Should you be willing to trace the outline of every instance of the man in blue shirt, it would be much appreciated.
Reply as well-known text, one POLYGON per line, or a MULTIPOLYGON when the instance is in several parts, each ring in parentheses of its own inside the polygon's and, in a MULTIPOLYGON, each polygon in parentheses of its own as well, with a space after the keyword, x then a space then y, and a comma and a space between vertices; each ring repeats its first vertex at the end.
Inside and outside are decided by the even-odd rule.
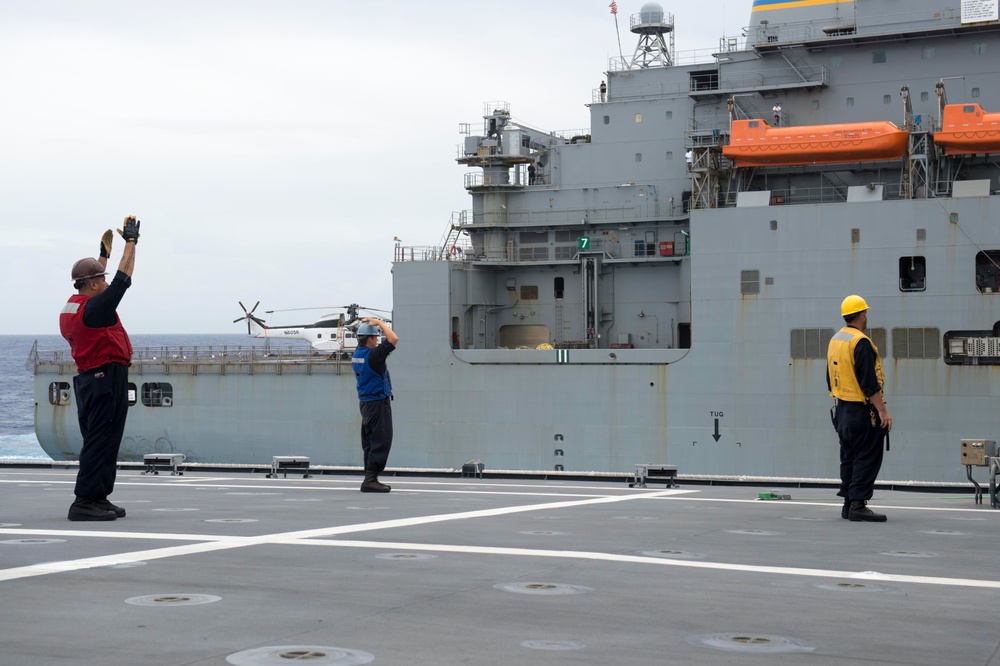
POLYGON ((365 478, 360 488, 361 492, 389 492, 391 487, 378 481, 378 474, 385 469, 392 442, 392 417, 391 408, 392 392, 390 376, 386 364, 387 357, 396 347, 399 338, 385 322, 373 317, 365 317, 357 331, 358 347, 352 356, 352 366, 356 376, 362 418, 361 435, 365 474, 365 478), (379 342, 380 333, 384 339, 379 342))

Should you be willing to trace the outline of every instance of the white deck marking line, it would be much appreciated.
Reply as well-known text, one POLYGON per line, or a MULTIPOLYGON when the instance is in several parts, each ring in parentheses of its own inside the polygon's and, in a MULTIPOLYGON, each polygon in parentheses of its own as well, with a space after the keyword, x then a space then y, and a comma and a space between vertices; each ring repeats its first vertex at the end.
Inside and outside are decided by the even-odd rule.
MULTIPOLYGON (((788 506, 833 507, 840 508, 844 505, 842 501, 835 502, 813 501, 775 500, 741 499, 725 498, 688 497, 680 498, 662 497, 657 499, 728 503, 751 503, 765 505, 788 506)), ((899 510, 918 511, 967 512, 973 512, 1000 517, 1000 513, 994 509, 972 508, 917 506, 910 506, 890 504, 879 504, 869 503, 868 506, 891 511, 899 510)))
POLYGON ((646 564, 674 567, 824 578, 938 585, 961 587, 1000 589, 1000 581, 908 575, 887 574, 871 571, 864 572, 741 564, 714 562, 707 562, 596 552, 472 546, 370 541, 306 540, 292 542, 311 545, 389 550, 408 550, 472 554, 524 556, 590 560, 612 562, 646 564))
MULTIPOLYGON (((382 473, 390 482, 400 484, 400 488, 419 485, 432 486, 467 486, 477 488, 487 487, 508 488, 550 488, 555 484, 564 484, 558 479, 549 479, 545 482, 531 483, 493 483, 470 478, 457 478, 445 481, 421 481, 414 477, 394 476, 382 473)), ((195 476, 173 477, 168 473, 160 474, 166 482, 205 484, 220 481, 254 482, 264 485, 276 483, 271 479, 253 476, 248 471, 245 478, 236 479, 232 476, 197 476, 197 470, 190 470, 195 476)), ((347 474, 327 475, 320 473, 313 474, 308 480, 294 477, 298 470, 289 470, 295 480, 309 485, 323 482, 350 483, 354 489, 359 485, 362 474, 361 470, 354 476, 347 474)), ((618 487, 623 490, 633 490, 626 485, 631 479, 623 477, 618 481, 609 481, 604 485, 579 485, 573 484, 557 485, 561 489, 568 489, 606 491, 616 487, 608 484, 621 483, 618 487)), ((22 473, 0 468, 0 474, 14 476, 20 475, 38 477, 44 474, 65 477, 66 471, 54 470, 50 472, 34 470, 22 473)), ((0 483, 75 483, 75 471, 73 479, 65 481, 42 481, 18 479, 0 479, 0 483)), ((129 483, 125 474, 134 470, 119 470, 120 476, 115 483, 129 483)), ((282 481, 290 480, 283 477, 282 481)))
MULTIPOLYGON (((535 511, 654 498, 669 493, 682 493, 691 491, 670 490, 658 492, 498 508, 373 522, 249 537, 226 537, 216 541, 183 545, 75 560, 59 561, 0 570, 0 582, 54 573, 79 570, 114 564, 143 561, 271 543, 283 543, 310 538, 411 526, 456 520, 488 517, 535 511)), ((128 539, 130 532, 104 532, 114 538, 128 539)), ((22 534, 26 531, 21 529, 17 531, 22 534)))
MULTIPOLYGON (((455 494, 498 495, 524 497, 569 497, 592 498, 606 497, 606 493, 583 493, 539 492, 531 493, 520 491, 499 492, 470 489, 404 489, 400 486, 396 488, 405 492, 435 494, 455 494)), ((306 490, 315 491, 357 491, 358 486, 353 483, 349 486, 334 486, 330 485, 309 487, 270 485, 266 486, 235 484, 223 485, 211 483, 203 483, 199 481, 194 487, 204 486, 208 489, 219 490, 289 491, 293 490, 298 491, 306 490)), ((168 488, 172 486, 154 482, 123 482, 119 480, 115 484, 117 489, 124 486, 168 488)), ((52 482, 35 482, 46 485, 60 484, 71 485, 76 481, 56 481, 52 482)), ((190 490, 191 485, 183 485, 178 481, 169 481, 177 487, 182 487, 186 490, 190 490)), ((621 488, 612 490, 620 490, 624 492, 635 492, 630 489, 621 488)), ((683 492, 698 492, 690 489, 683 492)))

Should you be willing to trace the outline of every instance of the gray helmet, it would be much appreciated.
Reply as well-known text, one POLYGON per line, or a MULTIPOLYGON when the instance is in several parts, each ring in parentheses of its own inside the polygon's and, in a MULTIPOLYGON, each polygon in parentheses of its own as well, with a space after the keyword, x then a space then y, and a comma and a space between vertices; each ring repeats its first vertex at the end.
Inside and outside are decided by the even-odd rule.
POLYGON ((357 336, 368 336, 379 335, 381 331, 379 327, 368 323, 364 323, 357 329, 357 336))
POLYGON ((74 282, 93 278, 106 275, 107 273, 105 267, 96 259, 87 257, 78 261, 73 265, 71 272, 72 279, 74 282))

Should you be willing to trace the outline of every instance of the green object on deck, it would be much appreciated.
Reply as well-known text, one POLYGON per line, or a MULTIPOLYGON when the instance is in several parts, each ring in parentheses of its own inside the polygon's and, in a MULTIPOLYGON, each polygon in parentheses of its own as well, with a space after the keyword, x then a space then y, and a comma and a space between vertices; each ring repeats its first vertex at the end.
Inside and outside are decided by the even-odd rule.
POLYGON ((781 494, 773 492, 767 492, 763 493, 759 493, 758 498, 760 500, 790 500, 792 495, 785 494, 781 494))

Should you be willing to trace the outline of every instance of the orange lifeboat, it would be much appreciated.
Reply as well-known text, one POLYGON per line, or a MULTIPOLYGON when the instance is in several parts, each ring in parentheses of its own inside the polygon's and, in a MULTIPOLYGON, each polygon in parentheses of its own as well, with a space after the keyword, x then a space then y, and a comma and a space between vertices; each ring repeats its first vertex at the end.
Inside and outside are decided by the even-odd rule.
POLYGON ((980 154, 1000 152, 1000 113, 987 113, 979 104, 949 104, 944 107, 942 118, 942 129, 934 134, 934 144, 943 147, 946 155, 967 154, 980 154))
POLYGON ((780 166, 797 166, 830 163, 880 161, 899 159, 905 154, 909 133, 888 121, 803 126, 773 127, 761 119, 733 120, 730 136, 730 144, 723 147, 723 154, 734 162, 737 167, 780 166))

